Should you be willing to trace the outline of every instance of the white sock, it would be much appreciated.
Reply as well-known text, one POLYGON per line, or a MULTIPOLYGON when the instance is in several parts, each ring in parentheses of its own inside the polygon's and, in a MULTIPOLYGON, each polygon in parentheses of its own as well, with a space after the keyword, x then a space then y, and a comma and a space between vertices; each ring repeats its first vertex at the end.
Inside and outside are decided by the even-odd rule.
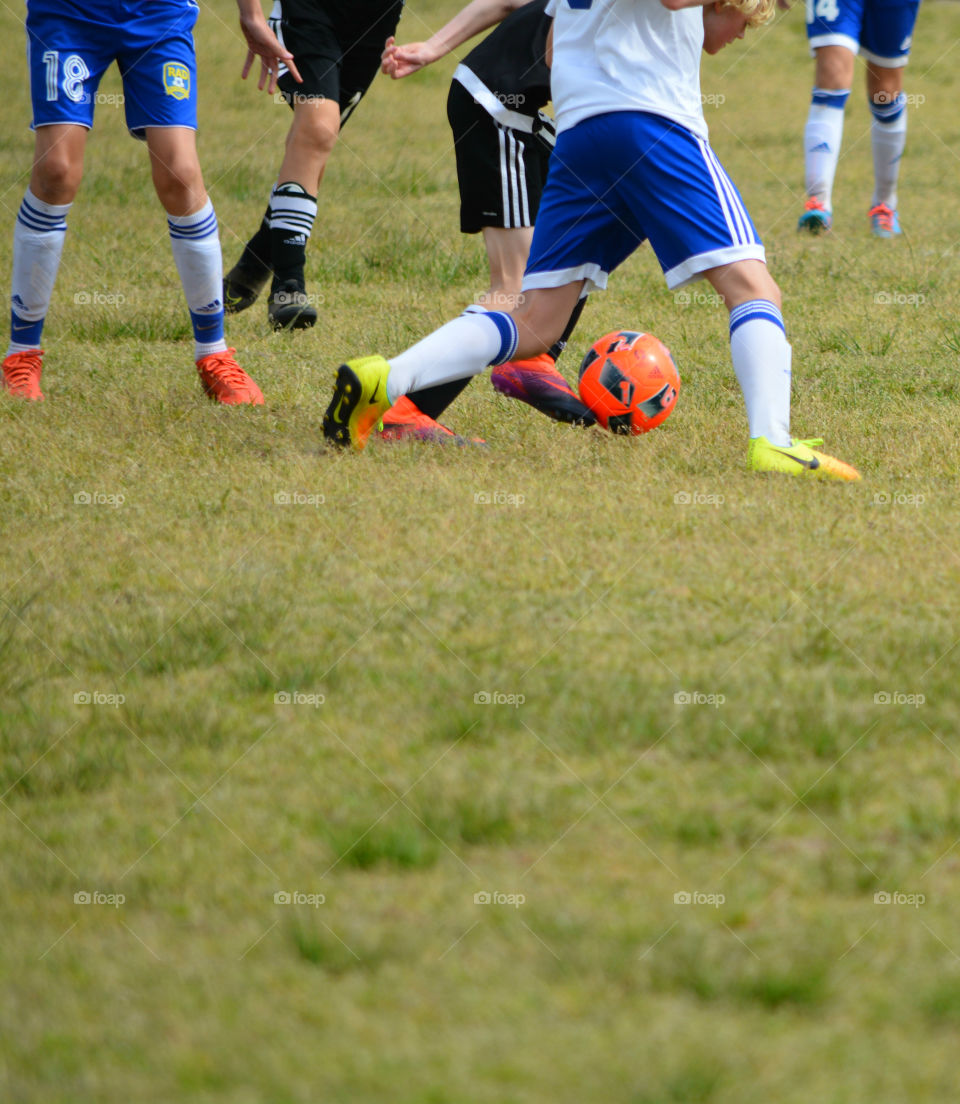
POLYGON ((884 204, 893 210, 897 208, 897 187, 900 165, 905 146, 907 127, 906 96, 902 92, 892 104, 871 104, 873 116, 871 133, 875 180, 875 188, 872 205, 884 204))
POLYGON ((814 88, 804 135, 805 165, 805 186, 807 195, 819 199, 827 210, 832 210, 832 190, 842 139, 845 105, 851 90, 823 90, 814 88))
POLYGON ((791 445, 790 422, 791 348, 786 339, 780 310, 771 301, 759 299, 737 305, 730 313, 730 342, 733 365, 744 396, 748 417, 750 438, 765 436, 773 445, 786 446, 791 445))
POLYGON ((208 198, 202 210, 186 216, 167 216, 173 254, 189 308, 195 341, 195 359, 227 348, 223 335, 222 272, 222 256, 218 233, 218 226, 212 203, 208 198))
POLYGON ((511 316, 503 312, 486 311, 480 306, 470 306, 462 314, 396 357, 389 360, 390 370, 387 386, 387 396, 392 404, 403 395, 426 387, 476 375, 489 365, 503 363, 511 359, 517 347, 517 327, 511 316))
POLYGON ((43 324, 48 311, 65 239, 66 215, 72 204, 52 205, 38 199, 28 187, 15 221, 11 291, 11 319, 10 342, 6 355, 40 347, 43 324))

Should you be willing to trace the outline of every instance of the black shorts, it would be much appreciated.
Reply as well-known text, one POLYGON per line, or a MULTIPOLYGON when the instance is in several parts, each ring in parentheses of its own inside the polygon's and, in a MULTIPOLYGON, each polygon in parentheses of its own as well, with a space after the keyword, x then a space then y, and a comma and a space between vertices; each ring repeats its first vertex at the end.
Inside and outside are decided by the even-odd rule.
POLYGON ((547 175, 549 148, 538 136, 499 124, 458 81, 453 80, 447 100, 448 119, 453 132, 461 203, 460 224, 462 233, 477 233, 485 227, 512 228, 533 226, 547 175))
POLYGON ((278 88, 292 107, 297 97, 332 99, 339 103, 342 123, 346 121, 379 70, 381 57, 386 38, 394 34, 403 6, 403 0, 282 0, 275 0, 269 22, 276 35, 292 54, 304 83, 298 84, 285 67, 281 66, 278 88))

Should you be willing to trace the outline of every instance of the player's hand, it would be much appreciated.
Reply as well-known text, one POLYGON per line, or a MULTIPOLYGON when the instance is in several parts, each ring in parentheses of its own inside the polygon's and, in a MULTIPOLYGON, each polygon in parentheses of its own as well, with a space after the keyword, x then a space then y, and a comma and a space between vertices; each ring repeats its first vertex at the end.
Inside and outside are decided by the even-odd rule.
POLYGON ((403 46, 396 46, 395 37, 387 38, 381 61, 381 71, 394 79, 400 79, 420 70, 431 63, 436 59, 426 43, 414 43, 403 46))
POLYGON ((248 47, 247 55, 242 71, 242 79, 247 79, 256 58, 260 58, 260 73, 257 88, 262 91, 265 87, 271 95, 276 91, 280 62, 284 64, 297 82, 302 84, 302 78, 294 62, 292 53, 283 47, 261 14, 259 19, 254 15, 248 18, 242 13, 239 22, 248 47))

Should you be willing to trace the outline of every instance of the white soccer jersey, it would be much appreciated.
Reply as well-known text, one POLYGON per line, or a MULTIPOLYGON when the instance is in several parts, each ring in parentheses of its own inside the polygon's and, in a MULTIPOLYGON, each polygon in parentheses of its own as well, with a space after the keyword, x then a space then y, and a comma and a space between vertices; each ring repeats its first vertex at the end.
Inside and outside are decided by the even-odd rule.
POLYGON ((635 110, 644 111, 671 118, 705 139, 708 133, 702 109, 699 76, 703 36, 702 7, 670 11, 657 0, 572 0, 550 0, 546 11, 555 17, 551 85, 558 131, 566 130, 587 118, 612 111, 635 110))

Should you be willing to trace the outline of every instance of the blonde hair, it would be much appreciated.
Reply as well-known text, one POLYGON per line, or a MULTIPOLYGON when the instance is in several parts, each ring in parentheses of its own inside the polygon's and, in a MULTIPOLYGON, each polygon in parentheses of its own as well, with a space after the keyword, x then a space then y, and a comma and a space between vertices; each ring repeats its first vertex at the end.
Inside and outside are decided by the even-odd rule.
POLYGON ((723 6, 735 8, 745 16, 747 25, 755 27, 766 23, 773 19, 775 12, 775 0, 724 0, 723 6))

